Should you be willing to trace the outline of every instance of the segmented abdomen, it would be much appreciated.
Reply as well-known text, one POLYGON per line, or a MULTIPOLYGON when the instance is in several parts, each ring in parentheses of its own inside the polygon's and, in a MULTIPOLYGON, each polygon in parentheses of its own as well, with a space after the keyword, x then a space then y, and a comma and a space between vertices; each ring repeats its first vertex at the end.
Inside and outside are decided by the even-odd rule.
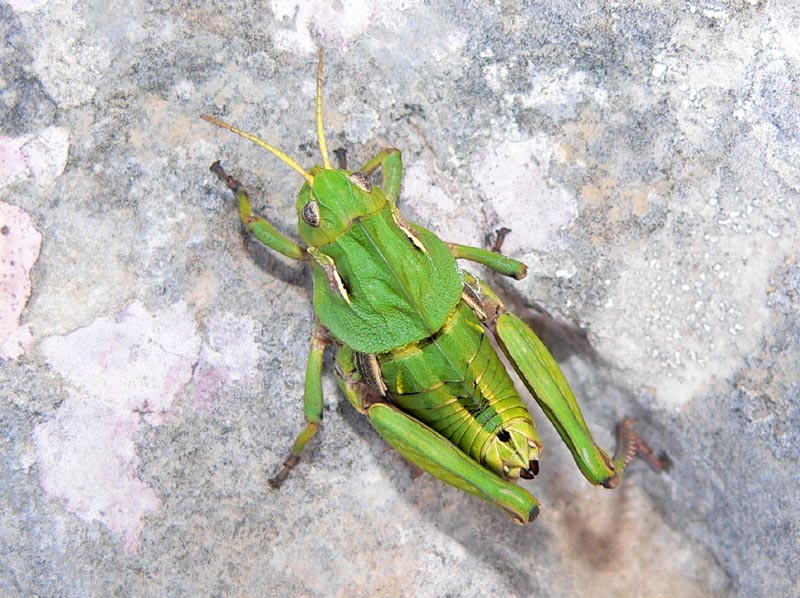
POLYGON ((433 336, 378 356, 379 361, 389 400, 403 410, 440 433, 477 461, 484 464, 489 441, 503 436, 503 431, 509 428, 525 429, 529 426, 535 437, 533 421, 483 328, 472 309, 462 300, 440 330, 433 336))

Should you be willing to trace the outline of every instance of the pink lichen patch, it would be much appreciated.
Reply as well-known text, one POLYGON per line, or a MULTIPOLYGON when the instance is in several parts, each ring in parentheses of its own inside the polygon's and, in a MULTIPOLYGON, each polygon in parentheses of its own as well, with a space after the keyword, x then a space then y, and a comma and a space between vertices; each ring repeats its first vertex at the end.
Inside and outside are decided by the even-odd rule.
POLYGON ((260 351, 256 339, 261 327, 259 323, 247 316, 238 316, 230 312, 210 317, 207 323, 208 340, 202 347, 189 394, 195 411, 204 411, 209 409, 215 397, 219 396, 232 383, 250 383, 259 382, 261 378, 257 368, 260 355, 260 351))
POLYGON ((173 401, 190 379, 200 350, 200 340, 193 317, 183 302, 152 314, 139 302, 134 302, 121 312, 97 319, 87 326, 66 335, 48 338, 41 343, 42 352, 49 363, 74 388, 51 420, 39 425, 34 432, 43 488, 48 494, 66 500, 68 509, 86 521, 98 520, 124 537, 126 551, 136 550, 145 514, 158 510, 159 502, 154 491, 137 478, 138 458, 134 449, 143 416, 154 425, 173 417, 173 401))
POLYGON ((35 228, 32 217, 16 206, 0 202, 0 359, 16 359, 24 352, 33 340, 28 325, 19 326, 20 316, 28 301, 32 288, 30 273, 38 258, 42 241, 42 234, 35 228))
POLYGON ((153 315, 137 300, 115 315, 98 318, 88 326, 62 336, 51 337, 42 342, 42 350, 51 366, 67 379, 71 385, 100 400, 114 404, 119 410, 144 412, 152 424, 162 423, 169 416, 176 395, 191 378, 193 365, 196 361, 200 347, 200 340, 195 323, 185 303, 180 302, 153 315))
POLYGON ((132 552, 137 548, 146 515, 159 511, 160 502, 154 491, 137 477, 139 462, 135 444, 140 424, 138 415, 84 394, 70 393, 52 419, 38 426, 34 432, 34 436, 43 489, 48 494, 65 500, 67 509, 86 522, 99 521, 124 538, 125 551, 132 552))
POLYGON ((577 201, 566 190, 549 179, 548 174, 551 159, 553 155, 553 144, 546 136, 538 136, 522 142, 504 142, 476 156, 473 161, 473 173, 483 192, 497 212, 500 222, 513 230, 514 234, 508 236, 503 248, 504 252, 510 254, 532 250, 549 251, 560 245, 559 230, 570 225, 577 215, 577 201))
POLYGON ((34 135, 27 135, 15 138, 5 137, 0 137, 0 188, 5 186, 20 178, 32 178, 39 185, 47 185, 51 183, 62 174, 66 166, 69 147, 68 132, 64 129, 56 127, 50 127, 34 135))

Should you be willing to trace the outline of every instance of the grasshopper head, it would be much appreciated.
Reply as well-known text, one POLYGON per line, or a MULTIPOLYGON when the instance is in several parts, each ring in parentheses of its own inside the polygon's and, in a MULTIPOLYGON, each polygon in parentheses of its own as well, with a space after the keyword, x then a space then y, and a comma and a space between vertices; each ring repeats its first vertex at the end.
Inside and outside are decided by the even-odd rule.
POLYGON ((378 211, 384 207, 387 200, 379 188, 373 186, 368 176, 362 173, 316 166, 311 171, 313 183, 304 185, 297 198, 296 207, 298 214, 298 231, 302 239, 308 246, 317 247, 333 242, 356 219, 378 211))

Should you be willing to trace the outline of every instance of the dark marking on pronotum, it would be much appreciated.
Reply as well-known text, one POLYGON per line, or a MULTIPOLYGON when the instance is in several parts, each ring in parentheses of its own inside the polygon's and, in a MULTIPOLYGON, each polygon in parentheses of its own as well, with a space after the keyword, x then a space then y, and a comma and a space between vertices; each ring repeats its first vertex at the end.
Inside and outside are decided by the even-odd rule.
POLYGON ((330 289, 334 292, 336 292, 349 304, 351 303, 350 296, 350 291, 346 283, 339 274, 336 266, 332 263, 328 264, 322 263, 320 265, 324 268, 329 282, 330 289))
POLYGON ((370 193, 372 189, 372 184, 369 178, 366 174, 357 171, 349 175, 348 180, 356 186, 365 192, 370 193))
POLYGON ((427 253, 427 250, 420 239, 418 238, 407 224, 401 220, 398 219, 396 222, 398 226, 403 232, 415 248, 424 253, 427 253))
POLYGON ((480 321, 484 322, 487 320, 487 316, 481 305, 480 298, 475 295, 474 289, 468 285, 463 285, 462 300, 473 310, 480 321))

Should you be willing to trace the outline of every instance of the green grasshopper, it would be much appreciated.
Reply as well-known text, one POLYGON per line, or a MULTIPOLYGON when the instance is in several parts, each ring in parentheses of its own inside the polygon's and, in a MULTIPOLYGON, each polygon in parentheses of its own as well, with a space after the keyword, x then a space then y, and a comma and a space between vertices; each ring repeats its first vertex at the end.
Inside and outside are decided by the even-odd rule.
POLYGON ((311 263, 315 318, 306 370, 304 408, 306 422, 281 470, 270 482, 277 488, 285 479, 320 426, 323 408, 321 373, 325 348, 334 344, 337 379, 342 392, 394 449, 420 469, 503 510, 515 523, 526 524, 540 512, 538 499, 513 482, 537 476, 543 447, 532 418, 490 340, 491 334, 570 450, 582 474, 593 484, 611 488, 619 484, 620 474, 636 452, 645 450, 628 419, 619 427, 618 450, 613 459, 595 443, 574 396, 556 361, 531 329, 519 317, 506 311, 500 299, 484 282, 457 266, 457 258, 478 262, 503 275, 522 280, 528 269, 523 263, 490 250, 443 242, 433 233, 406 220, 397 209, 402 173, 401 153, 396 149, 384 149, 356 171, 331 166, 322 120, 322 54, 320 50, 317 75, 316 129, 322 163, 307 171, 285 153, 253 135, 205 114, 201 118, 243 137, 268 150, 306 180, 297 197, 298 231, 305 248, 277 231, 268 221, 253 213, 247 191, 216 162, 211 169, 237 196, 242 223, 260 242, 289 258, 311 263), (376 170, 381 169, 381 185, 371 182, 376 170))

